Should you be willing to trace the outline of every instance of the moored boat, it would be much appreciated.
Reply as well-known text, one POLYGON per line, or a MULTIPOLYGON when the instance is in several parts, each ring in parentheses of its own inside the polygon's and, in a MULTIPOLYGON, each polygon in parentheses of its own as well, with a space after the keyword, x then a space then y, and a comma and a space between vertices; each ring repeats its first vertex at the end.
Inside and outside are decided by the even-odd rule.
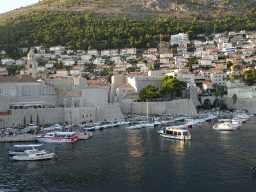
MULTIPOLYGON (((55 154, 56 153, 47 153, 44 149, 40 150, 36 148, 39 146, 35 145, 30 145, 30 149, 26 149, 22 154, 17 154, 13 156, 12 157, 13 160, 27 161, 36 160, 43 160, 52 159, 55 154)), ((16 147, 21 148, 25 148, 29 145, 16 145, 16 147)))
POLYGON ((191 140, 192 138, 188 130, 186 129, 185 129, 178 127, 167 127, 157 133, 161 134, 160 135, 160 136, 171 139, 184 140, 191 140))
POLYGON ((21 155, 25 155, 25 150, 34 150, 32 149, 36 148, 40 151, 45 149, 44 148, 43 144, 29 144, 25 145, 15 145, 13 146, 13 150, 9 150, 9 156, 21 155))
POLYGON ((76 134, 76 132, 65 132, 51 131, 53 132, 49 132, 44 135, 37 135, 36 138, 38 141, 43 142, 73 142, 77 141, 78 137, 76 134))

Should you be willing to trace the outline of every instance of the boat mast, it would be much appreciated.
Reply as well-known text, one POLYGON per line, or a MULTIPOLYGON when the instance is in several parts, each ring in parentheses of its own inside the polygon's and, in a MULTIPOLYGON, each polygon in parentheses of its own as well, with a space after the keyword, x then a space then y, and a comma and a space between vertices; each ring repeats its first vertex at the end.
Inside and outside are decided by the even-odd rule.
POLYGON ((26 111, 25 109, 25 112, 23 114, 14 126, 15 129, 16 126, 24 115, 25 115, 26 111))

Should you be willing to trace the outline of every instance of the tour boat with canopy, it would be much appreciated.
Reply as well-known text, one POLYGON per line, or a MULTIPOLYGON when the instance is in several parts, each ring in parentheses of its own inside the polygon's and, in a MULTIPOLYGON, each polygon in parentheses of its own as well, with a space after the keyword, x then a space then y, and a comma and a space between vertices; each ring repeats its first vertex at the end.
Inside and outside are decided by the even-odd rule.
POLYGON ((78 140, 78 135, 77 137, 76 132, 65 132, 51 131, 53 132, 49 132, 44 135, 37 135, 36 138, 38 141, 43 142, 74 142, 78 140))
POLYGON ((165 127, 163 130, 159 131, 160 136, 167 138, 173 139, 184 140, 191 140, 192 137, 191 136, 188 130, 180 127, 165 127))

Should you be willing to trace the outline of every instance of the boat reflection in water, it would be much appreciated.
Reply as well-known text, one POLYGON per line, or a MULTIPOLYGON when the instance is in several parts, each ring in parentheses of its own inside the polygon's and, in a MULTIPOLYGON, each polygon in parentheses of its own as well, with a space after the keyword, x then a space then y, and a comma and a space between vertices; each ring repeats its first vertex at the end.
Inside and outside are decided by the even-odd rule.
POLYGON ((145 165, 144 162, 143 154, 145 153, 145 149, 143 146, 142 141, 143 143, 143 137, 142 139, 140 130, 133 130, 131 131, 127 131, 127 140, 126 145, 128 146, 127 151, 128 149, 127 153, 129 156, 125 162, 125 170, 127 173, 127 185, 133 186, 134 185, 143 177, 143 170, 145 165))

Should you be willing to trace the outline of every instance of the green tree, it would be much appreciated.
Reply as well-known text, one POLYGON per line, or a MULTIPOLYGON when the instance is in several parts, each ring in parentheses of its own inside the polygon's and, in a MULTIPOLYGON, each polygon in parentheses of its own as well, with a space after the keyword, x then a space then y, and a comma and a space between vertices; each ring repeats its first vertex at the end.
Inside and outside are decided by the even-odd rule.
POLYGON ((218 95, 221 99, 222 101, 223 96, 227 94, 227 87, 223 85, 221 85, 213 84, 213 86, 216 90, 214 95, 217 99, 218 95))
POLYGON ((166 95, 170 94, 172 99, 174 96, 178 96, 178 97, 182 96, 182 91, 187 87, 187 83, 183 81, 180 81, 172 76, 165 75, 167 76, 163 77, 162 82, 160 84, 162 88, 162 90, 160 92, 162 96, 168 96, 166 95))
POLYGON ((232 97, 233 101, 233 104, 235 104, 237 99, 237 95, 235 94, 234 93, 232 97))
POLYGON ((90 80, 90 78, 87 74, 83 74, 82 73, 81 78, 87 78, 85 79, 90 80))
POLYGON ((143 100, 149 99, 151 100, 155 98, 159 98, 160 96, 155 86, 149 84, 148 86, 142 89, 139 95, 140 99, 143 100))

